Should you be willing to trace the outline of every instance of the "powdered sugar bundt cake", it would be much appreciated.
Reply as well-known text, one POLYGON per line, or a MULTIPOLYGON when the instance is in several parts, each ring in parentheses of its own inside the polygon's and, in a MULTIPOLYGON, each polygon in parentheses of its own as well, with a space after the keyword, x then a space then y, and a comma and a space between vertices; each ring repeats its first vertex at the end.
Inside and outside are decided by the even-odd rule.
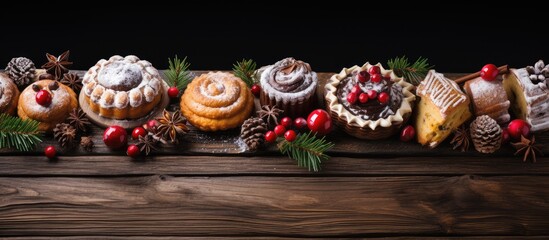
POLYGON ((154 68, 150 62, 142 60, 135 56, 131 55, 124 57, 116 55, 107 60, 102 59, 94 66, 88 70, 83 79, 83 88, 80 94, 84 94, 86 102, 88 103, 92 111, 97 113, 103 117, 117 119, 136 119, 147 115, 159 104, 162 98, 163 86, 162 79, 159 74, 158 70, 154 68))
POLYGON ((0 73, 0 113, 5 113, 13 115, 17 107, 18 99, 20 94, 16 84, 11 80, 7 74, 0 73))
POLYGON ((541 131, 549 129, 549 90, 547 85, 549 76, 549 66, 545 66, 544 62, 540 60, 533 67, 529 66, 525 68, 515 69, 510 69, 509 73, 504 75, 503 84, 509 98, 512 103, 511 108, 517 118, 523 119, 529 123, 532 131, 541 131))

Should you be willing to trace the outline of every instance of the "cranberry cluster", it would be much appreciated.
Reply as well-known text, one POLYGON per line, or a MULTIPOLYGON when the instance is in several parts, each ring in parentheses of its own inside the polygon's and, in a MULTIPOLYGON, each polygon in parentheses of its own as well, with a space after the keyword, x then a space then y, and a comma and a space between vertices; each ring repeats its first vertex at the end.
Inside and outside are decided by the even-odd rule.
POLYGON ((299 117, 292 121, 292 119, 288 117, 281 118, 280 124, 276 126, 273 130, 268 131, 265 135, 265 141, 269 143, 274 143, 278 137, 284 137, 289 143, 295 140, 297 136, 296 131, 300 131, 306 129, 307 129, 307 122, 303 117, 299 117), (293 126, 295 130, 294 130, 290 128, 292 128, 293 126))
POLYGON ((356 104, 357 100, 362 104, 366 103, 371 100, 377 99, 381 104, 386 104, 389 102, 390 96, 387 92, 383 92, 379 93, 375 90, 372 89, 365 92, 363 92, 360 86, 361 83, 365 83, 371 81, 375 83, 379 83, 383 80, 383 76, 381 74, 380 68, 377 66, 373 66, 367 71, 362 71, 357 74, 358 83, 352 88, 350 92, 347 96, 347 100, 351 105, 356 104))

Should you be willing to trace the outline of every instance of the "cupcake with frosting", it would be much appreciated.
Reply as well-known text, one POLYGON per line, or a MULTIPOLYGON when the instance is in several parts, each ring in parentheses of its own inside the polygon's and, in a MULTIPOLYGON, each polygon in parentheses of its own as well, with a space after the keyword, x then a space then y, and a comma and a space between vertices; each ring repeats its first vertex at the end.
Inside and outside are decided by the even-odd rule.
POLYGON ((261 89, 260 100, 261 106, 265 105, 276 106, 284 111, 283 115, 288 116, 293 118, 298 117, 306 117, 314 108, 316 104, 316 99, 315 95, 318 82, 318 78, 316 73, 312 71, 309 64, 293 58, 285 58, 273 64, 262 68, 260 75, 260 83, 261 89))

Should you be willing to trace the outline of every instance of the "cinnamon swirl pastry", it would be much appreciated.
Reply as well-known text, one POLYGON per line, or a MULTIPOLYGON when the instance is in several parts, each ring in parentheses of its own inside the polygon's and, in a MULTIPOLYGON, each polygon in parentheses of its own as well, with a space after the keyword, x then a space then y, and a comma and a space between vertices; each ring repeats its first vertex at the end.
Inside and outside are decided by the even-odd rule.
POLYGON ((18 100, 20 92, 19 91, 16 84, 12 80, 7 74, 0 73, 0 113, 6 113, 12 115, 14 114, 17 107, 18 100))
POLYGON ((39 131, 52 131, 56 124, 66 121, 65 120, 71 111, 78 106, 76 95, 72 89, 54 80, 42 80, 34 83, 25 88, 21 94, 19 99, 18 112, 19 117, 24 120, 29 118, 40 122, 39 127, 39 131))
POLYGON ((83 79, 83 88, 80 94, 84 94, 86 102, 88 103, 92 111, 104 117, 118 119, 136 119, 147 115, 160 103, 162 96, 163 88, 162 79, 157 71, 149 61, 141 60, 135 56, 131 55, 124 57, 116 55, 107 60, 102 59, 94 66, 88 70, 83 79))
POLYGON ((254 98, 245 83, 239 78, 230 73, 218 72, 210 72, 195 78, 187 87, 181 99, 180 105, 182 113, 192 125, 203 131, 215 131, 231 129, 240 126, 250 115, 254 105, 254 98))
POLYGON ((261 105, 277 106, 284 111, 283 115, 289 116, 293 118, 306 116, 314 107, 316 102, 315 94, 318 83, 317 74, 312 71, 309 64, 292 58, 286 58, 275 63, 274 65, 266 66, 261 74, 260 82, 261 90, 260 99, 261 105))

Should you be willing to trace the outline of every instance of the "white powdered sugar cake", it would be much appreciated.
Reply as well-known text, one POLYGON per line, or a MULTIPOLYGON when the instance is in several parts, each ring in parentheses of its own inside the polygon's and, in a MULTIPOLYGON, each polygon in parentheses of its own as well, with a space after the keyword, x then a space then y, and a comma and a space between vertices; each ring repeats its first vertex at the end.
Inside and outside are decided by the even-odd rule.
POLYGON ((141 60, 135 56, 131 55, 124 57, 116 55, 107 60, 103 59, 97 62, 97 64, 88 70, 83 79, 83 91, 90 99, 104 108, 124 108, 129 105, 132 107, 139 107, 144 101, 149 102, 153 101, 160 92, 162 79, 157 69, 155 69, 149 61, 141 60))
POLYGON ((0 113, 7 110, 9 106, 16 96, 18 94, 16 85, 14 84, 10 78, 6 74, 2 73, 0 73, 0 113))
POLYGON ((441 115, 445 118, 448 114, 448 110, 457 106, 467 101, 467 96, 461 91, 459 87, 455 82, 451 80, 446 78, 443 74, 435 72, 434 70, 430 70, 424 80, 420 84, 417 89, 417 93, 424 96, 429 95, 431 100, 440 110, 441 115))
POLYGON ((315 93, 318 82, 317 74, 311 70, 309 64, 292 58, 285 58, 272 65, 266 66, 262 70, 260 81, 261 86, 264 92, 272 98, 274 97, 277 102, 282 102, 286 104, 289 102, 300 102, 310 98, 315 93))

